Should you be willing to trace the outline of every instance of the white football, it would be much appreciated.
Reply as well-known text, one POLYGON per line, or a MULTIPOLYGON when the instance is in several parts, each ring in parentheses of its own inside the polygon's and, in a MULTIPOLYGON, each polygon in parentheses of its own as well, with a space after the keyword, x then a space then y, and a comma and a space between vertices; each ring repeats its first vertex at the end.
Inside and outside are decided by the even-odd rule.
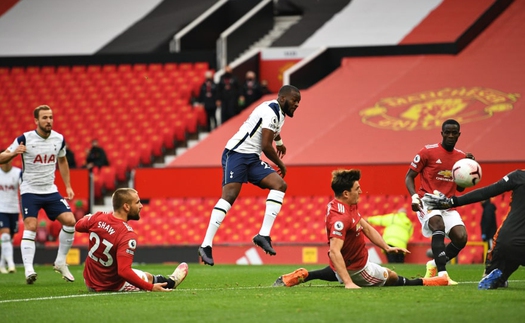
POLYGON ((471 187, 479 183, 482 177, 482 170, 480 165, 474 160, 467 158, 463 158, 465 159, 458 160, 454 165, 452 169, 452 176, 454 181, 458 186, 466 188, 471 187))

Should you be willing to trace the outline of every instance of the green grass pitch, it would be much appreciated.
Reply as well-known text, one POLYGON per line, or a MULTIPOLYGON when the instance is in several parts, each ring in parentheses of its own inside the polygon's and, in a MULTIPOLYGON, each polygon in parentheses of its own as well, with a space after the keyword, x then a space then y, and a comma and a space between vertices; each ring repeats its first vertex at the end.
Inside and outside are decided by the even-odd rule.
MULTIPOLYGON (((461 284, 457 286, 433 287, 397 287, 365 288, 358 290, 345 290, 340 284, 314 281, 291 288, 282 287, 278 288, 270 287, 276 278, 299 267, 286 265, 241 266, 229 265, 217 265, 213 267, 189 263, 189 275, 179 288, 169 293, 88 293, 84 285, 82 275, 82 266, 71 266, 71 272, 76 276, 76 283, 67 283, 49 266, 37 266, 38 279, 34 285, 26 285, 22 267, 14 274, 0 275, 0 322, 89 322, 93 323, 118 322, 273 322, 472 322, 523 322, 525 318, 525 269, 521 268, 510 278, 509 288, 494 290, 478 290, 477 285, 483 269, 482 265, 449 265, 448 270, 452 278, 461 284)), ((398 265, 386 265, 406 277, 417 277, 424 274, 425 265, 402 264, 398 265)), ((156 274, 170 274, 176 265, 137 265, 133 267, 156 274)), ((308 269, 319 269, 319 266, 303 266, 308 269)))

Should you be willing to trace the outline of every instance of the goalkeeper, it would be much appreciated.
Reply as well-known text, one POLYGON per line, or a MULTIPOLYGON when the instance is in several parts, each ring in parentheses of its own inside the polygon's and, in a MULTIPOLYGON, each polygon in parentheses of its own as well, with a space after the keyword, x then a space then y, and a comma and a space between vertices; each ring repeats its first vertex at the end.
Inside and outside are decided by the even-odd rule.
POLYGON ((493 249, 488 253, 485 273, 489 273, 478 284, 478 289, 495 289, 499 287, 506 286, 506 282, 511 275, 521 266, 525 266, 525 170, 515 170, 505 176, 500 180, 486 187, 477 189, 461 196, 446 197, 438 191, 434 191, 435 195, 426 193, 423 200, 430 209, 446 209, 482 201, 506 192, 511 191, 511 197, 510 210, 505 220, 494 237, 493 249))

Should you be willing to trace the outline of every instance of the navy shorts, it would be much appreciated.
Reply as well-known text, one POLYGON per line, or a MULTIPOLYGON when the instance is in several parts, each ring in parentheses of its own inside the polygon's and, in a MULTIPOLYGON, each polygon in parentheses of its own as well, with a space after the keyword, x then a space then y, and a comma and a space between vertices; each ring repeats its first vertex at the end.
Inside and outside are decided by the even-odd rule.
POLYGON ((261 160, 258 154, 245 154, 239 153, 225 149, 222 156, 223 179, 222 184, 223 186, 229 183, 235 182, 236 183, 244 183, 249 182, 255 185, 257 185, 267 176, 275 171, 269 164, 261 160))
POLYGON ((18 223, 19 213, 0 213, 0 229, 3 228, 9 228, 11 236, 18 232, 18 223))
POLYGON ((28 217, 37 217, 40 209, 44 209, 48 218, 53 221, 61 214, 65 212, 71 212, 71 209, 66 199, 61 196, 57 191, 56 193, 44 194, 38 194, 26 193, 21 195, 22 214, 24 219, 28 217))

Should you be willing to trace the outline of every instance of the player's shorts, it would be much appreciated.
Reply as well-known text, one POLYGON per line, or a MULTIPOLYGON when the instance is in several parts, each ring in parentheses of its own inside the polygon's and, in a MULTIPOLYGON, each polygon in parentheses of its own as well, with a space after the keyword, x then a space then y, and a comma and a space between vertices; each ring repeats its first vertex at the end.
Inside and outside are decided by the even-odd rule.
POLYGON ((260 159, 260 156, 256 154, 244 154, 225 149, 222 155, 223 179, 222 184, 223 186, 229 183, 244 183, 249 182, 255 185, 257 185, 267 176, 275 171, 270 165, 260 159))
MULTIPOLYGON (((126 281, 119 291, 122 292, 126 292, 141 291, 141 289, 133 285, 126 281)), ((148 279, 146 273, 140 270, 136 269, 132 269, 142 280, 147 281, 148 281, 148 279)))
POLYGON ((18 232, 18 223, 19 213, 0 213, 0 229, 3 228, 9 228, 11 236, 18 232))
POLYGON ((58 192, 54 193, 44 194, 40 194, 26 193, 21 195, 21 199, 22 213, 24 219, 28 217, 37 217, 40 209, 44 209, 48 218, 53 221, 61 214, 65 212, 71 212, 71 209, 66 199, 61 196, 58 192))
POLYGON ((418 211, 417 214, 419 220, 422 226, 422 232, 423 236, 428 237, 432 237, 432 231, 429 227, 429 219, 436 215, 440 215, 443 219, 445 226, 445 233, 448 238, 450 230, 455 226, 459 225, 464 226, 464 224, 459 213, 455 210, 450 209, 446 210, 435 210, 429 211, 426 206, 424 202, 422 202, 423 206, 423 211, 418 211))
MULTIPOLYGON (((357 285, 361 287, 371 287, 376 286, 380 287, 383 286, 388 278, 388 273, 387 269, 375 263, 368 262, 363 269, 357 271, 353 271, 349 270, 348 272, 353 282, 357 285)), ((337 273, 335 273, 338 280, 342 284, 343 282, 337 273)))

